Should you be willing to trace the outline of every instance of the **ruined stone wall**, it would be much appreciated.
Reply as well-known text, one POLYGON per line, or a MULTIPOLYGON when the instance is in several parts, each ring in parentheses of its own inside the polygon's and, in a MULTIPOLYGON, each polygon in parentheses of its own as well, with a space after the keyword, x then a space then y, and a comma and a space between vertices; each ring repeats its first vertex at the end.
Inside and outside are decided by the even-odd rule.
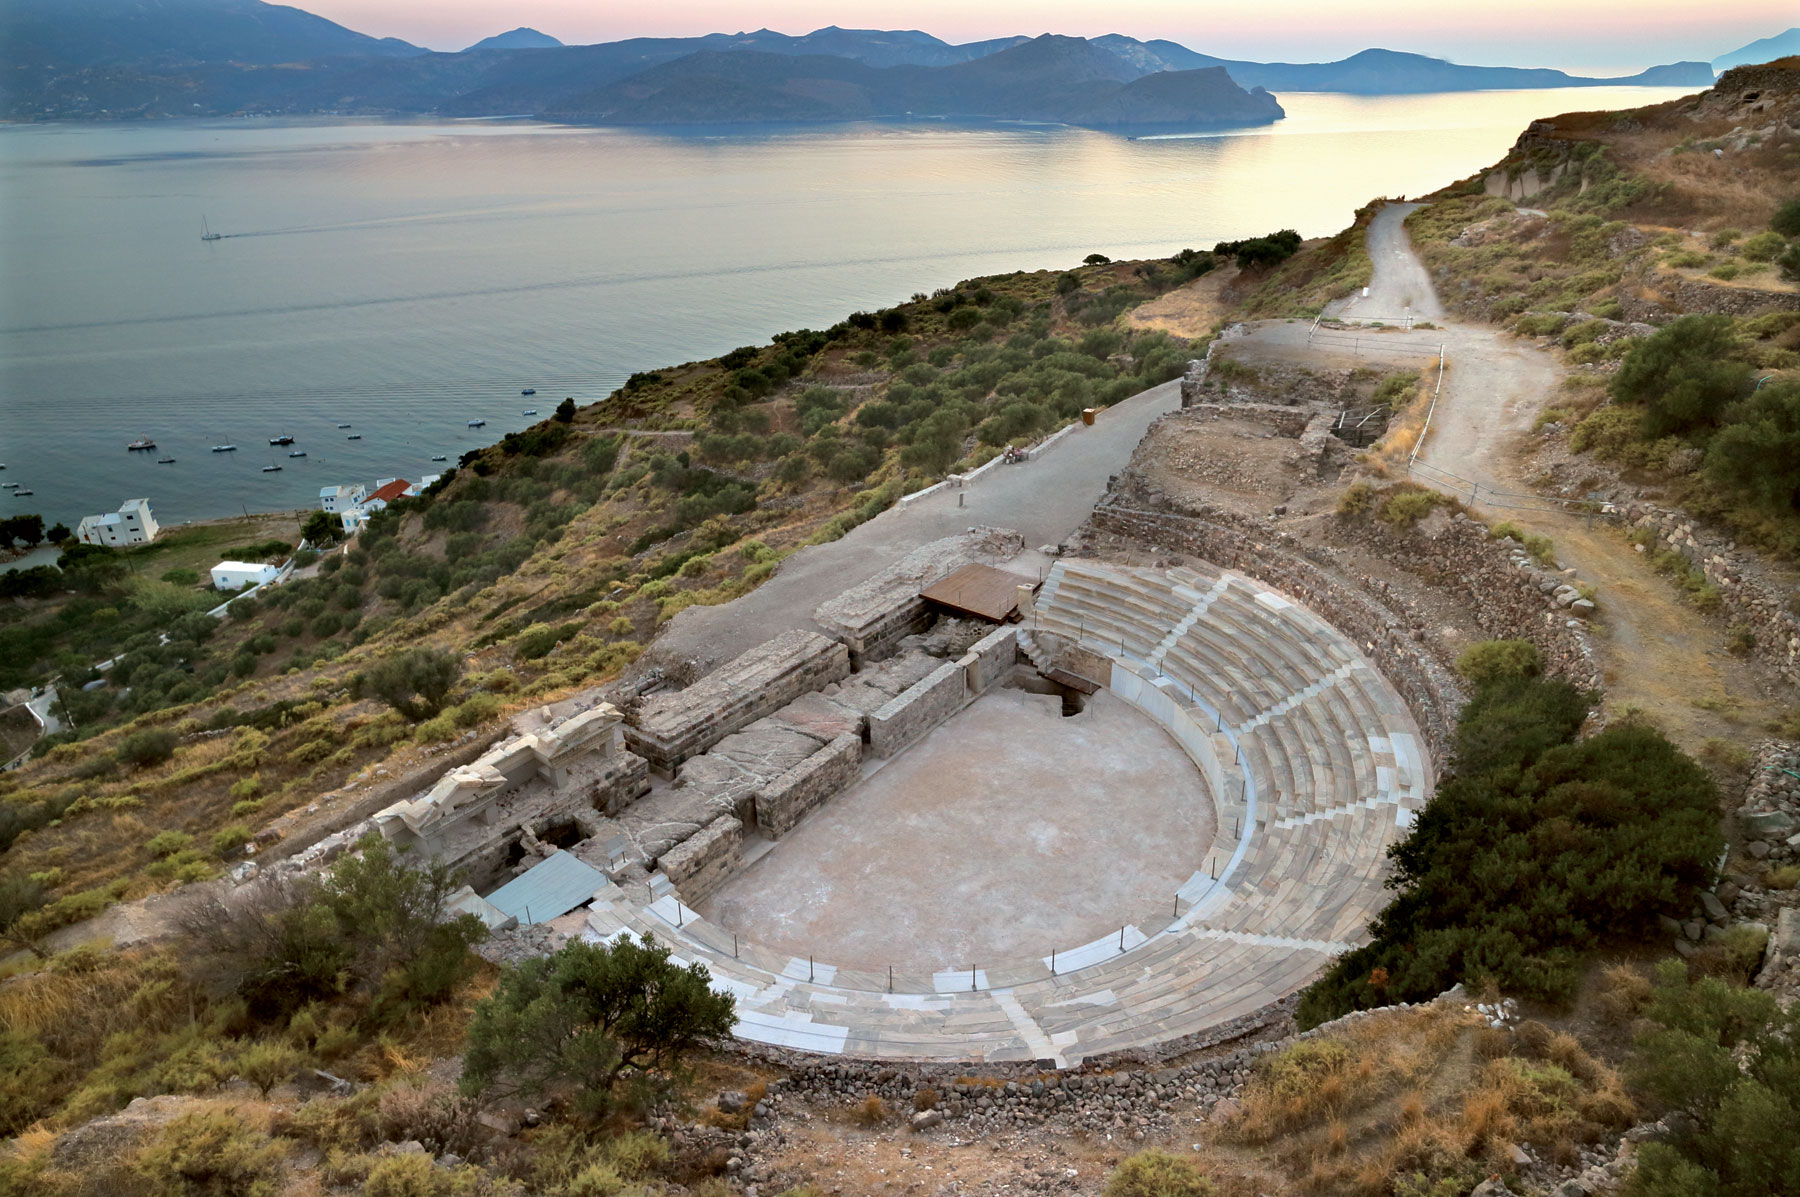
POLYGON ((933 615, 919 592, 973 561, 996 566, 1017 555, 1023 546, 1023 536, 1015 530, 979 527, 957 536, 943 538, 918 547, 866 580, 817 606, 813 620, 830 636, 848 646, 855 668, 890 655, 903 638, 929 628, 933 615))
POLYGON ((869 752, 878 757, 892 756, 946 719, 963 705, 968 695, 964 671, 959 665, 945 664, 874 712, 869 718, 869 752))
POLYGON ((956 663, 964 670, 967 692, 970 698, 978 697, 1007 674, 1018 659, 1018 632, 1014 626, 1002 626, 981 639, 956 663))
POLYGON ((1773 569, 1758 562, 1753 554, 1741 552, 1679 512, 1639 503, 1627 506, 1624 514, 1633 527, 1651 534, 1648 551, 1676 551, 1701 571, 1719 593, 1719 614, 1726 624, 1746 629, 1754 641, 1748 655, 1790 683, 1800 684, 1800 592, 1773 569))
POLYGON ((1451 672, 1422 645, 1423 627, 1408 627, 1376 594, 1368 593, 1307 556, 1304 546, 1282 532, 1271 536, 1266 529, 1243 530, 1224 512, 1207 519, 1131 509, 1103 501, 1096 509, 1084 531, 1116 535, 1137 543, 1167 547, 1258 578, 1297 598, 1355 641, 1407 702, 1435 757, 1443 757, 1465 694, 1451 672))
MULTIPOLYGON (((1511 538, 1493 539, 1488 526, 1460 514, 1450 518, 1439 514, 1410 530, 1395 530, 1375 520, 1341 523, 1341 535, 1442 590, 1465 598, 1471 616, 1491 639, 1525 639, 1537 646, 1549 672, 1584 688, 1599 688, 1603 679, 1584 623, 1577 616, 1592 609, 1566 576, 1540 566, 1511 538)), ((1365 584, 1386 599, 1392 590, 1380 580, 1370 579, 1365 584)))
POLYGON ((632 750, 650 762, 650 767, 667 777, 684 761, 801 696, 848 676, 851 662, 846 647, 814 632, 793 630, 753 648, 680 692, 652 696, 628 721, 625 737, 632 750))
POLYGON ((784 772, 767 785, 755 798, 756 818, 759 828, 776 839, 787 833, 808 813, 856 781, 859 777, 863 748, 860 736, 847 732, 836 737, 825 748, 784 772))
POLYGON ((726 815, 715 819, 703 829, 664 854, 657 863, 663 872, 676 887, 683 902, 691 906, 703 901, 718 889, 740 866, 743 825, 737 818, 726 815))
POLYGON ((1316 416, 1312 408, 1256 403, 1197 402, 1183 405, 1185 417, 1196 420, 1218 419, 1250 420, 1267 425, 1278 435, 1291 438, 1299 438, 1316 416))

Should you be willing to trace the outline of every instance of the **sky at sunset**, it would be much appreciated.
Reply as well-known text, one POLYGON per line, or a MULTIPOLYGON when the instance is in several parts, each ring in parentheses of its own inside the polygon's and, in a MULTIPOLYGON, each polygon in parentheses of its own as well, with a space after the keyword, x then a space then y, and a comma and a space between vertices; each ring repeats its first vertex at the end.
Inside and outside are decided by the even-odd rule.
POLYGON ((963 0, 763 0, 669 0, 646 7, 607 0, 287 0, 366 34, 398 37, 436 50, 456 50, 489 35, 525 24, 575 45, 638 36, 682 36, 768 27, 797 35, 828 24, 864 28, 918 28, 952 42, 1048 32, 1088 36, 1117 32, 1144 39, 1167 38, 1220 57, 1294 61, 1328 61, 1371 46, 1424 53, 1472 64, 1604 68, 1612 72, 1683 59, 1708 60, 1755 39, 1778 33, 1800 20, 1794 0, 1748 0, 1710 5, 1670 0, 1443 0, 1422 4, 1321 3, 1317 0, 1263 0, 1252 4, 1208 0, 989 0, 975 5, 963 0))

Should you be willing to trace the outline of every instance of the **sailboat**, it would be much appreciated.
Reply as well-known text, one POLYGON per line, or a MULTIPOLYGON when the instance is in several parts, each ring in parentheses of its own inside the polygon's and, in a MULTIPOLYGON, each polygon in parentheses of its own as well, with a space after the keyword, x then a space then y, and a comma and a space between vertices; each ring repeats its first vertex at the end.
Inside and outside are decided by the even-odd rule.
POLYGON ((222 239, 223 235, 219 233, 212 232, 208 226, 206 219, 203 214, 203 230, 201 240, 204 242, 216 241, 222 239))

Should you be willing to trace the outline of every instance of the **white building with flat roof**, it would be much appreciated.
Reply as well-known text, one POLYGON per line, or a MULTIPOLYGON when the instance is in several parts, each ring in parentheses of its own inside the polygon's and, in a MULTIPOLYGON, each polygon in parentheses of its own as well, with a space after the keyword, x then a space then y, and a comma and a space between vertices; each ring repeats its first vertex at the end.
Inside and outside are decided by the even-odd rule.
POLYGON ((361 484, 325 486, 319 491, 319 504, 322 511, 332 514, 343 515, 351 509, 361 504, 367 492, 361 484))
POLYGON ((117 512, 83 517, 76 528, 76 537, 81 543, 111 547, 122 547, 152 543, 160 530, 146 498, 137 498, 125 501, 117 512))
POLYGON ((276 565, 264 563, 249 563, 229 560, 220 562, 211 569, 211 577, 214 588, 219 591, 234 591, 274 581, 280 572, 276 565))

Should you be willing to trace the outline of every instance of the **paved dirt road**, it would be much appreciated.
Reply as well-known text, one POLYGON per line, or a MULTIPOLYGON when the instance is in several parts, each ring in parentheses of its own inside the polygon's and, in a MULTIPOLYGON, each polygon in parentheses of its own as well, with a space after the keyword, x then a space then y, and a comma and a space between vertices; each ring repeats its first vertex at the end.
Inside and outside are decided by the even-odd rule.
POLYGON ((1179 380, 1152 388, 1101 412, 1094 427, 1079 427, 1033 461, 997 466, 964 489, 946 489, 907 506, 893 508, 832 543, 806 548, 785 561, 774 576, 753 592, 723 606, 687 608, 658 635, 654 652, 662 659, 693 658, 708 668, 789 629, 814 627, 811 616, 816 605, 861 582, 910 549, 979 524, 1021 530, 1028 550, 1068 539, 1104 492, 1110 475, 1122 470, 1153 419, 1179 406, 1179 380))

